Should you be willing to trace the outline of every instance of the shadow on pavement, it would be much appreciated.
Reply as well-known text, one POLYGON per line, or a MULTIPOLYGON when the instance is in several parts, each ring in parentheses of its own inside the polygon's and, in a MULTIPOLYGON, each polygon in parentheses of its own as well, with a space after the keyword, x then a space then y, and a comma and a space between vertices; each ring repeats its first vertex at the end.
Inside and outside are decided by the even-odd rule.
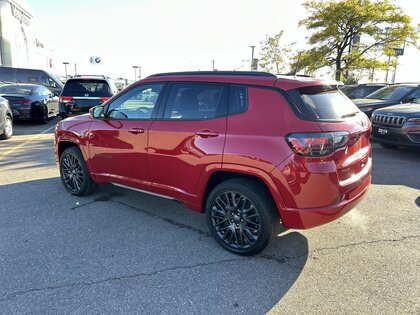
POLYGON ((308 241, 302 234, 294 232, 275 238, 262 254, 252 257, 236 256, 222 249, 210 235, 205 225, 205 215, 188 210, 178 203, 110 186, 101 186, 92 196, 80 198, 69 195, 61 185, 60 178, 47 179, 0 186, 3 196, 8 196, 0 209, 0 263, 3 275, 0 279, 0 308, 6 312, 18 313, 30 309, 34 314, 48 309, 53 312, 140 313, 205 313, 262 314, 268 311, 281 300, 298 278, 306 263, 308 256, 308 241))

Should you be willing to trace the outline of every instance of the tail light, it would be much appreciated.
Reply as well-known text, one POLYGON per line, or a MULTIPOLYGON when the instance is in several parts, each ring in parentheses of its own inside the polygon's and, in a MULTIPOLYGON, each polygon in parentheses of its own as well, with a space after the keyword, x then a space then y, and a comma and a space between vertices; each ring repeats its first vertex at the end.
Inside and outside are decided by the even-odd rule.
POLYGON ((337 132, 313 133, 294 133, 290 134, 285 137, 286 141, 294 152, 300 155, 312 157, 317 157, 324 156, 328 155, 332 153, 336 150, 344 147, 348 144, 350 133, 345 131, 341 131, 337 132))
POLYGON ((68 102, 73 100, 73 97, 67 96, 60 96, 59 98, 59 102, 67 103, 68 102))
POLYGON ((100 97, 100 100, 104 102, 108 100, 110 97, 100 97))
POLYGON ((32 103, 32 101, 27 99, 22 99, 24 100, 17 100, 16 103, 19 104, 23 104, 27 105, 32 103))

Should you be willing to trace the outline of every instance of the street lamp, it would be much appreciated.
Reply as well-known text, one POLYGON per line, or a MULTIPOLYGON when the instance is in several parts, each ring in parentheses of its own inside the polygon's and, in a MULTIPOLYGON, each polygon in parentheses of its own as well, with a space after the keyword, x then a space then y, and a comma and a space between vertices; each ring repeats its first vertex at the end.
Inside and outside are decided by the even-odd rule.
POLYGON ((137 69, 140 67, 136 66, 133 66, 134 70, 134 81, 137 81, 137 69))
POLYGON ((63 63, 65 67, 65 77, 67 81, 67 65, 70 63, 67 62, 63 62, 63 63))
POLYGON ((140 81, 141 79, 141 73, 142 67, 140 66, 138 66, 139 70, 139 77, 138 75, 139 79, 140 81))
POLYGON ((75 75, 77 75, 77 67, 76 63, 74 63, 75 75))
POLYGON ((212 70, 215 71, 215 60, 211 60, 212 64, 212 70))
POLYGON ((251 71, 253 70, 254 56, 254 51, 255 45, 251 45, 250 48, 252 49, 251 62, 251 71))

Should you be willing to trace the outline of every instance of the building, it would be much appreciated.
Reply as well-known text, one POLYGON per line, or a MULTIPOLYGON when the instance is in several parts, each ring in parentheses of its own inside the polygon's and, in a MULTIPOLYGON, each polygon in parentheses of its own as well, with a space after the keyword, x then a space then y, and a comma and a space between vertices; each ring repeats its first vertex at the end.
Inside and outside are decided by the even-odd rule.
POLYGON ((40 41, 34 34, 33 21, 33 15, 28 7, 24 2, 16 0, 0 0, 0 65, 10 67, 39 69, 51 71, 52 66, 52 51, 46 48, 45 44, 40 41))

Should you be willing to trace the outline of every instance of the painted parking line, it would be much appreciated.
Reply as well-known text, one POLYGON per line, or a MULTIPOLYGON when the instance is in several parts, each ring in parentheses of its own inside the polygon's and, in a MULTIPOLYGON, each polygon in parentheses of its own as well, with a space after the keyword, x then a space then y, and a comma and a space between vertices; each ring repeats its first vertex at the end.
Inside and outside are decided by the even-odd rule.
POLYGON ((22 147, 35 140, 39 138, 43 135, 47 133, 55 128, 55 125, 54 125, 40 133, 35 135, 28 140, 15 147, 1 154, 0 155, 0 159, 2 159, 7 156, 15 152, 22 147))

